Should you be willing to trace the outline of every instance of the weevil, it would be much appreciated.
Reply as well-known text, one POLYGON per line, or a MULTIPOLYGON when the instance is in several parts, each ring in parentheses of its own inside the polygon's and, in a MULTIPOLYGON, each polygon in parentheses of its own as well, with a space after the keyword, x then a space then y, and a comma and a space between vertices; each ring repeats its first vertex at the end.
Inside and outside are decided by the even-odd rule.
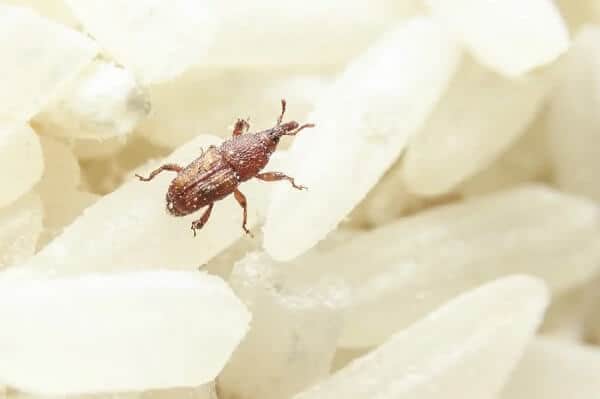
POLYGON ((247 201, 245 196, 237 187, 242 183, 253 178, 269 182, 283 180, 289 181, 294 188, 302 190, 307 188, 297 184, 293 178, 280 172, 260 172, 267 165, 271 155, 276 149, 280 139, 283 135, 294 136, 303 129, 314 127, 314 124, 308 123, 301 125, 297 121, 282 122, 286 109, 286 101, 281 99, 281 112, 273 128, 249 134, 250 125, 247 119, 238 119, 233 128, 232 138, 223 142, 220 146, 210 146, 186 167, 182 167, 176 164, 165 164, 150 173, 149 177, 135 176, 142 181, 149 181, 164 171, 176 172, 177 176, 171 181, 166 196, 166 209, 171 215, 179 217, 193 213, 201 209, 206 208, 200 218, 192 222, 191 226, 194 236, 208 221, 215 203, 233 193, 235 198, 243 210, 242 227, 245 233, 251 235, 247 227, 247 201))

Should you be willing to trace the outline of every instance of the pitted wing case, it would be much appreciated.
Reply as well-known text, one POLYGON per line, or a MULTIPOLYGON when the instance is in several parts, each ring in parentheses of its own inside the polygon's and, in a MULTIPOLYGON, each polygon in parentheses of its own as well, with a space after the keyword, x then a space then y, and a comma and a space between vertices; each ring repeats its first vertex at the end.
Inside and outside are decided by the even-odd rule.
POLYGON ((210 146, 205 152, 186 167, 173 181, 183 188, 198 179, 198 177, 210 171, 222 161, 222 157, 219 149, 215 146, 210 146))
POLYGON ((239 183, 236 173, 223 158, 218 148, 211 146, 204 154, 189 165, 173 180, 167 194, 167 203, 171 203, 168 209, 172 213, 179 216, 186 215, 223 198, 230 194, 235 190, 239 183))

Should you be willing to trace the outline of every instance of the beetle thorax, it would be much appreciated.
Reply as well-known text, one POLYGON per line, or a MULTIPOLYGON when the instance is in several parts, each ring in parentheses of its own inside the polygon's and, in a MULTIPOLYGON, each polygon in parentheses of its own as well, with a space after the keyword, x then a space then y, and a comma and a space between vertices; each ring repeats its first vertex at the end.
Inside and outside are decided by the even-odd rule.
POLYGON ((227 162, 234 170, 240 181, 244 181, 253 177, 266 166, 272 153, 277 145, 273 145, 270 140, 261 133, 249 134, 236 137, 223 143, 221 149, 222 155, 227 162))

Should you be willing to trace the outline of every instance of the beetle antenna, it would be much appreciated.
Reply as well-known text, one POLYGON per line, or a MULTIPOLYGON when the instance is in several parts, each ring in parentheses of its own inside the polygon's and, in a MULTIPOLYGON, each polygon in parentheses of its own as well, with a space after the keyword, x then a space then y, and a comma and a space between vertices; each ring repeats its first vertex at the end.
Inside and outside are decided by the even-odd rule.
POLYGON ((295 135, 302 130, 306 128, 311 128, 315 127, 315 124, 309 123, 307 123, 290 132, 286 133, 283 134, 293 136, 295 135))
POLYGON ((282 123, 283 117, 285 113, 286 109, 286 101, 285 99, 281 99, 281 104, 282 108, 280 116, 278 117, 276 126, 278 126, 282 123))

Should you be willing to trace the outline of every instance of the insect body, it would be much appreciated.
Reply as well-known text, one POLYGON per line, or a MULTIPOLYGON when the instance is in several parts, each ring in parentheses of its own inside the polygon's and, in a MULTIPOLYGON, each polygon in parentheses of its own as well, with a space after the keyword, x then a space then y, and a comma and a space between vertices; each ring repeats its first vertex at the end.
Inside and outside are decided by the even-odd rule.
POLYGON ((296 190, 306 188, 296 184, 293 178, 279 172, 260 172, 267 164, 271 155, 275 151, 281 136, 288 135, 293 136, 305 128, 314 127, 313 123, 300 126, 296 121, 282 123, 287 103, 282 99, 282 110, 275 127, 256 133, 248 133, 249 127, 248 120, 238 119, 234 127, 232 138, 222 143, 219 147, 211 146, 185 168, 175 164, 166 164, 153 171, 148 177, 136 176, 143 181, 149 181, 163 171, 177 172, 177 176, 172 180, 166 195, 167 211, 174 216, 184 216, 206 207, 201 217, 192 222, 191 228, 196 236, 196 230, 201 229, 208 221, 215 202, 224 198, 232 193, 243 210, 242 228, 248 235, 250 231, 246 228, 247 218, 247 204, 246 197, 238 188, 239 184, 254 177, 266 181, 288 180, 296 190))

